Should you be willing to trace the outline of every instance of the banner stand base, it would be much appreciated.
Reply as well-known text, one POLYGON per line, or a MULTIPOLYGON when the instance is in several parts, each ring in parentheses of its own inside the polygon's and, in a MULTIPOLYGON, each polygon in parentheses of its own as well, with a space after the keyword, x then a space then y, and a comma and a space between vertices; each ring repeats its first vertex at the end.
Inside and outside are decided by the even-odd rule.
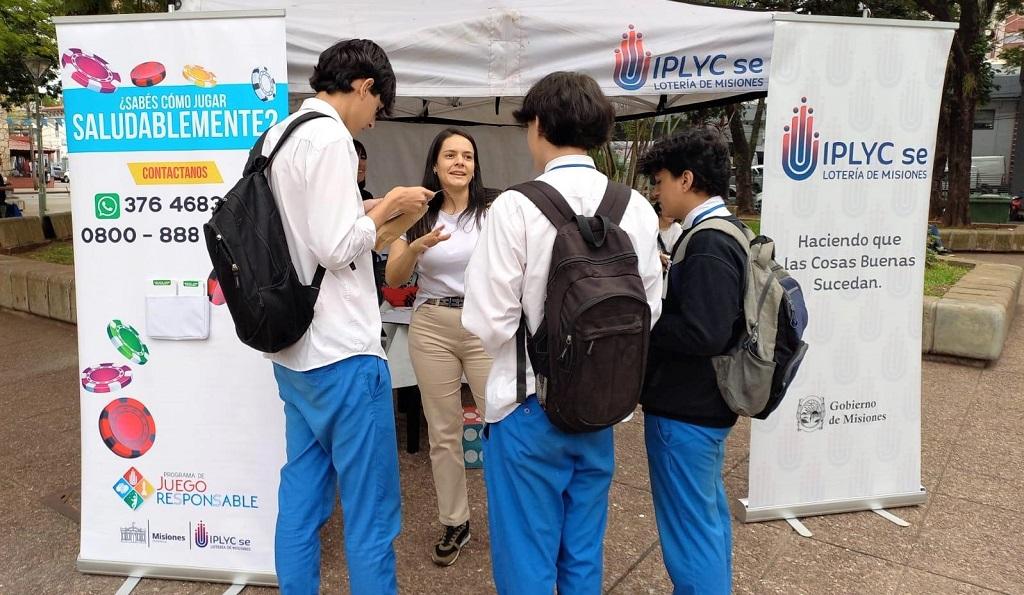
POLYGON ((884 509, 872 509, 872 511, 880 516, 885 519, 901 527, 909 527, 910 523, 899 517, 884 509))
MULTIPOLYGON (((732 511, 738 520, 744 523, 791 519, 812 516, 862 511, 876 511, 887 509, 921 505, 927 501, 927 493, 923 486, 917 491, 908 493, 884 495, 865 498, 843 499, 788 505, 750 508, 748 498, 741 498, 731 502, 732 511)), ((879 512, 880 515, 888 519, 886 515, 879 512)))
POLYGON ((116 595, 130 595, 134 589, 139 583, 141 581, 141 577, 137 576, 128 576, 125 581, 119 588, 116 593, 116 595))
MULTIPOLYGON (((152 564, 140 564, 99 560, 91 560, 79 558, 76 564, 77 570, 82 573, 121 576, 128 577, 122 588, 128 587, 129 581, 136 580, 131 589, 143 578, 166 579, 226 583, 230 584, 229 592, 238 594, 245 585, 269 586, 274 587, 278 586, 276 575, 272 573, 247 572, 227 569, 223 569, 152 564)), ((124 593, 131 593, 130 589, 124 593)))
POLYGON ((792 529, 802 537, 807 538, 813 537, 813 533, 797 518, 785 518, 786 522, 790 525, 792 529))

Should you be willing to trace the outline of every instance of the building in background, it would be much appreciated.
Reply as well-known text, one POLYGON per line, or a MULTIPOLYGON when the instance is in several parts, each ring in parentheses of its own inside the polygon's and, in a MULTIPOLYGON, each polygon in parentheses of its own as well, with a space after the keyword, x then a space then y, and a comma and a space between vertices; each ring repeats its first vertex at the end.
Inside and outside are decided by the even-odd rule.
MULTIPOLYGON (((32 188, 34 184, 35 163, 37 156, 35 127, 36 123, 34 105, 28 110, 21 108, 15 108, 4 113, 3 126, 7 129, 0 128, 0 147, 3 151, 2 166, 7 177, 15 188, 32 188)), ((67 143, 63 105, 44 107, 42 111, 42 143, 46 161, 44 165, 52 171, 57 167, 61 173, 67 169, 67 143)))

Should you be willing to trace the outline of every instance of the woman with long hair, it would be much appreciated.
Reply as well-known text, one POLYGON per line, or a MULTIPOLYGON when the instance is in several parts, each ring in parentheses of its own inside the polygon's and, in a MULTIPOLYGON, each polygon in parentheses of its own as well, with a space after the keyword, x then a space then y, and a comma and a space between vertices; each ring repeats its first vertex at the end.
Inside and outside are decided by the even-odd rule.
POLYGON ((423 186, 438 193, 429 203, 427 213, 401 238, 392 243, 386 269, 386 281, 391 286, 398 286, 408 281, 414 271, 418 274, 418 291, 409 331, 410 357, 422 397, 423 411, 427 421, 431 461, 442 533, 432 551, 432 560, 441 567, 453 564, 470 538, 469 511, 462 443, 463 411, 461 396, 461 379, 465 374, 481 417, 484 411, 484 391, 492 360, 485 352, 479 339, 464 329, 461 320, 465 270, 476 243, 487 209, 489 192, 484 188, 477 145, 469 132, 449 127, 438 134, 431 145, 424 170, 423 186))

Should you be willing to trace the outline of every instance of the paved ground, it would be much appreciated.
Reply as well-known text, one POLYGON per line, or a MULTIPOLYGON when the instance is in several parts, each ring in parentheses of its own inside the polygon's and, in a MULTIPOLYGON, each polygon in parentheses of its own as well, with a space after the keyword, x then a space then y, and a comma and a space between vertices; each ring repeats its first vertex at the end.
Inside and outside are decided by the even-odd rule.
MULTIPOLYGON (((71 212, 70 191, 70 184, 65 184, 61 182, 55 182, 55 188, 47 189, 47 213, 71 212)), ((38 215, 38 195, 36 190, 26 189, 20 189, 14 192, 14 197, 25 201, 24 215, 29 216, 34 216, 38 215)))
MULTIPOLYGON (((923 384, 923 482, 931 496, 925 506, 894 511, 913 524, 903 530, 868 512, 805 519, 815 537, 801 539, 782 522, 734 526, 735 591, 739 593, 1024 593, 1024 389, 1024 306, 1019 306, 1012 334, 1001 360, 986 369, 925 361, 923 384)), ((115 593, 121 578, 81 575, 73 568, 78 549, 78 526, 40 501, 79 482, 77 364, 74 326, 4 311, 0 315, 0 483, 0 593, 115 593)), ((423 450, 415 455, 401 454, 404 530, 397 543, 402 593, 493 592, 489 569, 484 492, 480 473, 470 473, 475 537, 453 569, 435 569, 426 554, 436 534, 429 460, 423 450)), ((610 522, 606 543, 606 590, 615 594, 668 593, 672 590, 662 565, 650 498, 640 418, 617 428, 618 471, 612 488, 610 522)), ((725 481, 731 498, 746 496, 748 427, 739 425, 729 440, 725 481)), ((345 592, 339 521, 336 515, 325 530, 324 592, 345 592)), ((141 582, 135 593, 222 593, 225 586, 148 579, 141 582)), ((1024 256, 982 255, 980 259, 1024 265, 1024 256)), ((245 593, 272 593, 276 590, 251 588, 245 593)))

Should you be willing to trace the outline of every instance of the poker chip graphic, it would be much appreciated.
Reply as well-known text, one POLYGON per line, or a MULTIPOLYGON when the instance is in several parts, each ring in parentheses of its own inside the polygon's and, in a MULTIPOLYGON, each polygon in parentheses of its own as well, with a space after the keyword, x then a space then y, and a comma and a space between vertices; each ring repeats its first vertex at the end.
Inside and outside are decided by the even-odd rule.
POLYGON ((62 66, 71 66, 74 70, 71 74, 72 80, 84 87, 102 93, 111 93, 116 90, 115 81, 120 82, 121 78, 119 74, 111 70, 107 62, 102 58, 93 54, 88 54, 77 48, 72 48, 63 54, 61 61, 62 66))
POLYGON ((112 320, 107 327, 107 335, 113 345, 124 357, 133 362, 141 365, 146 363, 149 358, 149 349, 141 340, 139 332, 133 327, 124 323, 119 320, 112 320))
POLYGON ((104 444, 115 454, 123 458, 136 458, 142 456, 153 446, 156 436, 155 420, 147 408, 140 402, 131 398, 119 398, 108 403, 101 412, 99 418, 99 431, 104 444))
POLYGON ((112 363, 102 363, 97 366, 84 369, 81 375, 81 382, 84 389, 93 393, 107 393, 120 390, 132 382, 132 369, 127 366, 119 366, 112 363))
POLYGON ((211 304, 216 305, 214 306, 224 305, 226 302, 215 270, 209 274, 207 285, 207 296, 211 304))
POLYGON ((253 69, 251 77, 252 86, 255 94, 262 101, 270 101, 274 99, 276 95, 276 84, 267 67, 264 66, 253 69))
POLYGON ((186 65, 183 69, 182 74, 184 78, 198 87, 209 88, 215 87, 217 83, 215 74, 198 65, 186 65))
POLYGON ((153 61, 141 63, 133 68, 130 74, 131 81, 135 86, 142 87, 150 87, 158 84, 166 78, 166 70, 163 64, 153 61))

